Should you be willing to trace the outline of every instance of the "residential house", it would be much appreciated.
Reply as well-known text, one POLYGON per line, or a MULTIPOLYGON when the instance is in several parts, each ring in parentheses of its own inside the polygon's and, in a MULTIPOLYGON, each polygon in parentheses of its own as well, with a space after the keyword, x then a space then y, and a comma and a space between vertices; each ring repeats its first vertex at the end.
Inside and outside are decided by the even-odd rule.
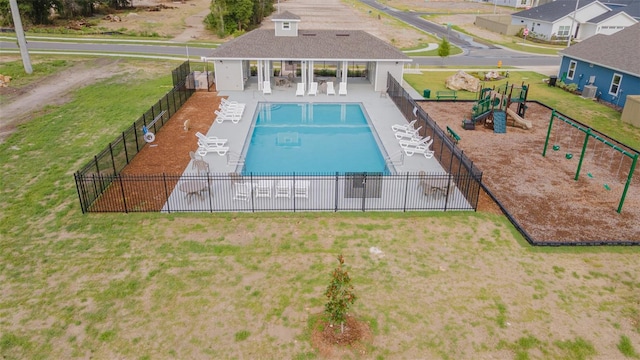
POLYGON ((640 24, 636 24, 625 29, 610 35, 599 34, 567 48, 561 51, 562 60, 558 76, 567 84, 577 84, 579 90, 583 92, 583 96, 593 96, 623 108, 628 95, 640 95, 640 45, 640 24))
POLYGON ((613 10, 597 0, 559 0, 512 14, 512 25, 524 25, 529 31, 530 35, 544 40, 567 39, 571 35, 573 39, 582 40, 599 33, 611 33, 621 30, 638 22, 638 21, 624 12, 624 8, 613 10))

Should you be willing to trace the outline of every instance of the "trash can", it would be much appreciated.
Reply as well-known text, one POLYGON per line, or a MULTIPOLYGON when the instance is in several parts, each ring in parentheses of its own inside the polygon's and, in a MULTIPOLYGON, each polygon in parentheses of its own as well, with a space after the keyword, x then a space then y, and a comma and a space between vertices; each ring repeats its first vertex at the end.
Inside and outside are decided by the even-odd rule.
POLYGON ((548 84, 548 86, 551 86, 555 87, 556 85, 557 80, 557 76, 550 76, 548 84))
POLYGON ((427 99, 431 98, 430 97, 431 91, 430 89, 424 89, 423 92, 423 97, 427 99))

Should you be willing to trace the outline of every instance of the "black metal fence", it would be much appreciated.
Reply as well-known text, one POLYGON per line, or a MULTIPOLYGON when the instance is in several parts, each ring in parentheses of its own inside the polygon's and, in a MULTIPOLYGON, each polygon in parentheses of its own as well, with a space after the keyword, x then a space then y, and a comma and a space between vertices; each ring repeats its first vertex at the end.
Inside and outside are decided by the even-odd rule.
MULTIPOLYGON (((119 174, 125 167, 154 135, 189 98, 195 90, 186 88, 184 79, 178 83, 174 77, 174 87, 113 141, 75 174, 78 192, 83 210, 86 211, 95 200, 110 186, 113 176, 119 174), (80 183, 84 183, 94 178, 90 191, 88 186, 81 186, 80 183)), ((187 61, 174 71, 174 76, 177 70, 182 71, 189 66, 187 61)))
POLYGON ((436 210, 474 210, 476 205, 468 202, 465 194, 479 191, 477 181, 470 175, 451 175, 447 173, 386 175, 378 173, 358 173, 327 175, 261 175, 211 174, 108 175, 95 173, 87 176, 76 175, 76 182, 84 212, 217 212, 306 211, 413 211, 436 210), (99 184, 107 184, 106 188, 100 188, 99 184))
POLYGON ((415 127, 420 129, 420 136, 429 136, 433 139, 432 148, 434 155, 446 172, 454 176, 466 179, 473 183, 463 187, 466 191, 463 193, 468 202, 473 205, 474 210, 477 206, 482 179, 482 172, 479 168, 474 166, 473 162, 465 155, 461 149, 456 146, 450 138, 422 108, 418 105, 398 82, 389 74, 387 77, 387 88, 388 94, 405 117, 409 121, 417 119, 415 127))

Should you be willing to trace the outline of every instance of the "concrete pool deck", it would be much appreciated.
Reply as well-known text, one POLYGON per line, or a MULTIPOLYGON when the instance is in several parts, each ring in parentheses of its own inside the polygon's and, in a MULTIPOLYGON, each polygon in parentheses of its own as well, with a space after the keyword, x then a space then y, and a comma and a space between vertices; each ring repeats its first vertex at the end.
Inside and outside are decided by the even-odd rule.
POLYGON ((406 157, 391 127, 395 124, 407 124, 406 120, 391 98, 374 91, 372 85, 363 79, 349 79, 348 94, 343 96, 320 93, 314 96, 296 96, 296 86, 272 86, 272 93, 264 95, 258 88, 256 82, 250 82, 244 91, 224 91, 217 95, 245 104, 245 109, 238 124, 227 121, 220 123, 214 122, 206 135, 228 140, 229 153, 221 156, 212 151, 203 157, 209 166, 208 186, 193 197, 180 190, 180 183, 191 181, 196 178, 202 181, 204 174, 198 176, 190 163, 163 208, 165 212, 182 211, 359 211, 370 210, 442 210, 447 209, 474 210, 454 183, 449 183, 446 177, 429 179, 438 183, 437 187, 449 189, 447 194, 427 191, 417 174, 422 171, 428 174, 447 174, 435 157, 428 159, 420 154, 406 157), (362 104, 373 126, 372 130, 376 133, 383 155, 393 161, 396 173, 406 177, 383 177, 379 179, 372 178, 369 190, 363 189, 353 177, 311 176, 293 178, 282 176, 246 176, 238 180, 227 175, 241 172, 244 160, 242 156, 250 141, 252 124, 256 116, 258 102, 355 103, 362 104), (294 194, 286 198, 275 195, 279 184, 288 181, 295 183, 310 183, 307 196, 298 197, 294 194), (236 181, 251 183, 255 187, 248 197, 239 197, 236 181), (262 197, 256 189, 262 183, 268 183, 269 192, 262 197), (364 190, 369 194, 370 190, 376 194, 364 195, 364 190))
POLYGON ((273 86, 271 94, 264 95, 257 87, 257 83, 249 83, 245 91, 228 91, 220 92, 218 96, 226 96, 230 100, 246 104, 241 120, 235 124, 230 121, 220 123, 214 122, 206 135, 226 139, 230 148, 228 155, 220 156, 214 153, 209 153, 204 157, 212 173, 219 173, 240 172, 241 165, 237 165, 236 160, 242 161, 241 157, 250 139, 250 129, 256 115, 255 111, 259 102, 351 103, 362 103, 365 110, 382 145, 381 150, 385 158, 389 157, 394 163, 396 173, 415 173, 422 171, 429 173, 443 173, 443 169, 435 158, 427 159, 422 155, 402 156, 403 152, 391 128, 395 124, 407 124, 406 120, 391 98, 382 95, 378 92, 374 92, 371 84, 361 79, 349 79, 347 95, 329 95, 322 93, 312 96, 295 96, 296 86, 273 86))

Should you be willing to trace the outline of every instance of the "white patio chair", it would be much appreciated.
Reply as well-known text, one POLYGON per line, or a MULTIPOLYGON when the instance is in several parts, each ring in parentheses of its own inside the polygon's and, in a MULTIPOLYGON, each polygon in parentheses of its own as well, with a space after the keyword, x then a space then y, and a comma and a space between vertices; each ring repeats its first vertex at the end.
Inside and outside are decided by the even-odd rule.
POLYGON ((242 183, 236 183, 234 186, 234 195, 233 200, 248 201, 251 197, 252 187, 250 183, 240 182, 242 183))
POLYGON ((304 96, 305 88, 305 84, 303 83, 298 83, 297 86, 296 92, 296 96, 304 96))
POLYGON ((201 156, 206 156, 208 153, 213 152, 217 153, 219 156, 223 156, 229 151, 229 147, 208 145, 202 143, 198 143, 199 147, 197 151, 197 154, 201 156))
POLYGON ((345 82, 340 82, 339 87, 339 95, 347 95, 347 83, 345 82))
POLYGON ((333 82, 329 81, 326 83, 327 87, 327 95, 336 95, 336 94, 333 82))
POLYGON ((221 105, 227 106, 230 105, 245 105, 236 101, 232 101, 227 99, 228 98, 221 98, 221 105))
POLYGON ((255 195, 257 197, 266 197, 271 198, 272 182, 271 180, 260 180, 254 185, 255 195))
POLYGON ((309 190, 310 182, 308 181, 297 181, 295 182, 294 191, 294 196, 296 197, 305 198, 309 198, 309 190))
POLYGON ((244 111, 246 104, 238 104, 240 103, 232 104, 225 104, 221 103, 219 107, 220 111, 225 113, 229 113, 233 112, 238 113, 242 113, 242 111, 244 111))
POLYGON ((207 136, 199 132, 195 132, 199 143, 211 145, 216 146, 224 146, 228 141, 227 139, 223 139, 213 136, 207 136))
POLYGON ((316 82, 311 82, 310 85, 309 92, 308 90, 308 95, 313 96, 317 95, 318 87, 318 83, 316 82))
POLYGON ((404 151, 407 156, 412 156, 415 154, 421 154, 425 156, 425 158, 429 159, 433 157, 434 153, 434 151, 430 150, 428 147, 424 146, 419 146, 417 147, 413 147, 403 148, 404 151))
POLYGON ((395 136, 397 140, 406 139, 419 138, 419 130, 422 128, 420 127, 414 130, 401 131, 395 132, 395 136))
POLYGON ((239 122, 241 118, 241 114, 228 114, 222 113, 216 110, 214 112, 217 116, 215 121, 219 123, 223 123, 225 121, 230 121, 233 123, 237 123, 239 122))
POLYGON ((419 139, 401 140, 399 141, 399 145, 403 148, 416 147, 421 146, 425 146, 429 147, 432 145, 433 141, 430 136, 426 137, 418 140, 419 139))
POLYGON ((290 180, 280 180, 276 185, 275 192, 275 196, 276 198, 281 197, 291 198, 291 193, 293 182, 290 180))
POLYGON ((394 132, 399 131, 406 131, 415 129, 414 126, 417 121, 417 119, 415 119, 411 121, 411 122, 403 124, 396 124, 392 125, 392 129, 394 132))

